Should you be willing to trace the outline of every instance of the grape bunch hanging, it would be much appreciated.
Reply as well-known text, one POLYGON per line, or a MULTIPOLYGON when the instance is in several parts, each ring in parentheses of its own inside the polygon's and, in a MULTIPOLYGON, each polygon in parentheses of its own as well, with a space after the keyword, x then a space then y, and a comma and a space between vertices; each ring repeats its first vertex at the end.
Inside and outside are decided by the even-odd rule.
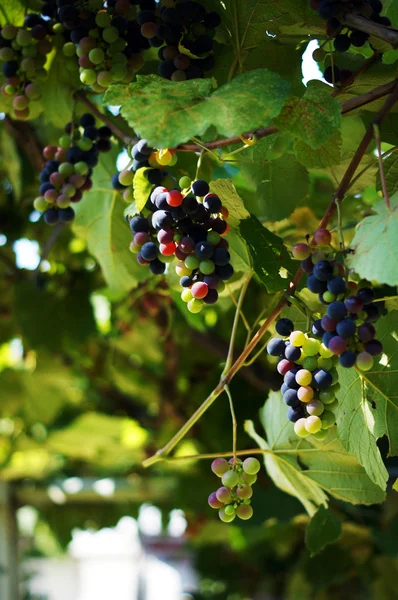
POLYGON ((150 10, 143 10, 138 14, 137 21, 141 27, 140 31, 143 37, 147 39, 150 45, 159 48, 158 55, 160 62, 158 72, 161 77, 175 81, 180 81, 203 77, 205 73, 214 67, 214 58, 212 54, 214 49, 214 36, 222 18, 214 11, 209 12, 197 1, 163 0, 163 6, 150 10))
POLYGON ((373 367, 375 358, 382 354, 383 345, 376 337, 375 323, 385 312, 384 302, 376 302, 371 284, 366 281, 357 281, 347 274, 344 262, 344 253, 336 253, 331 246, 331 233, 324 229, 316 231, 313 246, 304 243, 296 244, 292 250, 293 257, 300 260, 302 269, 307 275, 307 286, 309 291, 318 295, 318 299, 325 307, 325 314, 314 321, 309 332, 296 331, 291 320, 283 318, 276 323, 276 331, 282 337, 275 337, 270 340, 267 347, 268 354, 280 358, 277 369, 284 379, 281 389, 284 400, 288 407, 288 417, 293 423, 296 434, 302 437, 312 434, 318 439, 324 439, 327 429, 334 425, 335 419, 333 411, 338 405, 337 395, 339 388, 337 366, 345 368, 356 368, 360 371, 368 371, 373 367))
POLYGON ((151 194, 145 208, 146 216, 142 215, 134 216, 130 221, 130 227, 133 234, 133 240, 129 249, 137 255, 137 261, 142 265, 148 265, 153 274, 158 275, 165 273, 167 264, 177 259, 175 270, 180 279, 180 284, 183 289, 181 296, 182 300, 187 303, 188 310, 193 313, 199 313, 205 304, 213 304, 217 302, 219 293, 224 290, 226 281, 233 276, 234 271, 230 261, 229 246, 225 236, 229 228, 227 222, 228 212, 217 195, 210 192, 209 184, 203 180, 197 180, 192 183, 188 177, 183 177, 180 181, 180 188, 168 189, 163 186, 157 186, 151 194))
MULTIPOLYGON (((369 40, 369 34, 365 32, 355 29, 344 24, 344 13, 351 12, 358 14, 376 23, 386 26, 391 26, 391 20, 381 14, 383 7, 381 0, 312 0, 310 4, 327 23, 327 37, 334 38, 333 42, 334 50, 339 53, 347 52, 351 46, 358 48, 363 46, 369 40)), ((324 77, 327 82, 334 85, 340 83, 344 84, 349 81, 353 74, 349 69, 342 69, 333 63, 326 67, 324 73, 324 77)), ((324 50, 319 48, 313 52, 313 57, 318 63, 325 59, 327 54, 324 50)))
POLYGON ((110 138, 112 133, 108 127, 104 126, 97 129, 95 119, 90 113, 86 113, 80 119, 79 123, 68 123, 65 128, 65 134, 61 136, 58 142, 58 146, 47 145, 43 150, 43 155, 46 160, 44 167, 40 174, 40 195, 34 201, 34 208, 43 214, 44 221, 50 225, 54 225, 58 222, 71 222, 75 215, 73 204, 80 202, 85 191, 91 190, 93 169, 98 163, 99 152, 108 152, 111 148, 110 138))
POLYGON ((30 113, 29 106, 30 102, 37 100, 41 97, 41 93, 39 83, 46 79, 47 73, 44 67, 48 55, 53 47, 53 31, 51 22, 34 13, 26 14, 23 27, 17 27, 11 24, 4 25, 0 30, 0 61, 2 73, 6 79, 1 88, 1 92, 4 97, 12 99, 14 116, 20 119, 27 119, 30 113))
POLYGON ((253 493, 252 486, 257 481, 257 474, 260 469, 260 463, 255 457, 250 457, 243 460, 231 458, 228 462, 225 458, 218 458, 213 461, 211 467, 214 474, 221 478, 222 486, 210 494, 208 501, 210 507, 219 510, 219 516, 220 520, 226 523, 232 522, 237 516, 242 520, 249 520, 253 514, 253 510, 251 506, 251 498, 253 493))

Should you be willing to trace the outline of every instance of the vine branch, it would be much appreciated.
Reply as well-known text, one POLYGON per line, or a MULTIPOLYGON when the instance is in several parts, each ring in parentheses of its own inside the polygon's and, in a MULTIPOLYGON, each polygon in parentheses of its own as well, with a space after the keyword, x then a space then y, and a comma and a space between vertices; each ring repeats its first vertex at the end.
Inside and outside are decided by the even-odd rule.
MULTIPOLYGON (((289 298, 294 292, 303 274, 301 268, 299 267, 283 296, 263 324, 225 375, 221 376, 220 382, 208 397, 183 426, 163 448, 157 451, 154 455, 143 462, 143 467, 148 467, 164 459, 184 437, 230 383, 232 379, 244 364, 248 357, 263 337, 269 328, 289 302, 289 298)), ((394 82, 393 90, 386 100, 383 106, 369 126, 350 163, 318 226, 318 230, 327 227, 336 210, 336 201, 342 201, 350 185, 352 179, 374 135, 374 124, 379 125, 398 100, 398 85, 394 82)))
POLYGON ((382 25, 368 19, 358 14, 348 13, 344 15, 342 22, 346 25, 369 34, 390 44, 394 48, 398 48, 398 30, 393 28, 382 25))

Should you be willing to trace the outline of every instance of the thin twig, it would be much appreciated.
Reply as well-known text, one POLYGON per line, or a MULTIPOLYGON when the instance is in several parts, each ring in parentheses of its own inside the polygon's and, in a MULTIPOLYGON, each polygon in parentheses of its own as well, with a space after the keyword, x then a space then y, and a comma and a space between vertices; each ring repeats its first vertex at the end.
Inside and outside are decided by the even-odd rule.
POLYGON ((36 278, 39 271, 42 263, 47 257, 51 250, 55 244, 58 238, 63 231, 65 227, 65 223, 60 222, 55 225, 53 230, 47 240, 44 246, 40 256, 40 260, 38 265, 34 271, 32 271, 32 277, 33 281, 36 278))
POLYGON ((230 391, 229 386, 225 386, 225 391, 228 397, 231 415, 232 421, 232 428, 233 450, 233 457, 236 461, 237 453, 237 421, 234 408, 232 396, 230 391))
POLYGON ((245 295, 251 279, 253 275, 253 270, 248 275, 242 287, 236 308, 234 320, 231 334, 229 347, 226 361, 224 369, 221 378, 227 373, 231 366, 233 361, 234 348, 237 329, 239 323, 239 319, 241 315, 243 302, 245 295))
MULTIPOLYGON (((154 455, 143 462, 143 467, 148 467, 164 459, 184 437, 230 383, 232 379, 242 367, 248 357, 263 337, 266 332, 288 303, 290 297, 294 292, 303 274, 300 266, 280 301, 229 370, 221 378, 219 383, 209 396, 191 417, 166 445, 154 455)), ((318 226, 318 230, 327 227, 336 210, 336 200, 342 200, 348 190, 351 180, 373 137, 373 123, 380 124, 397 101, 398 97, 398 88, 394 85, 394 90, 386 100, 382 108, 369 126, 348 167, 318 226)))
POLYGON ((374 135, 376 142, 377 151, 379 166, 380 177, 383 194, 388 210, 390 210, 390 202, 386 179, 385 174, 384 165, 382 156, 381 143, 380 129, 378 124, 374 124, 373 129, 374 127, 374 135))

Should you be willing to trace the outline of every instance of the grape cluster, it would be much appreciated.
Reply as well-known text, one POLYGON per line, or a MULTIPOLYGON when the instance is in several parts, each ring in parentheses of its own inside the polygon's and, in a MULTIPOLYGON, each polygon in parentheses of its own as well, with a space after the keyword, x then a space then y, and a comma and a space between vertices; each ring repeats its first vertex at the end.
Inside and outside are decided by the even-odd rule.
POLYGON ((69 38, 63 47, 63 52, 66 57, 77 57, 79 66, 81 82, 99 93, 104 92, 109 85, 114 82, 120 82, 127 83, 131 82, 137 70, 141 68, 143 61, 140 51, 149 48, 148 41, 141 35, 140 27, 136 19, 137 11, 134 0, 90 0, 86 3, 75 0, 56 0, 58 10, 57 16, 69 38))
POLYGON ((2 96, 12 99, 14 114, 18 119, 25 119, 29 117, 29 105, 31 101, 39 100, 41 93, 40 88, 37 82, 43 81, 47 76, 47 72, 44 67, 47 57, 53 47, 53 33, 51 23, 43 19, 40 15, 29 13, 25 18, 23 27, 16 27, 11 24, 4 25, 0 30, 0 60, 2 73, 6 79, 1 88, 2 96))
POLYGON ((179 81, 203 77, 205 72, 211 70, 215 64, 212 54, 214 47, 213 39, 221 20, 219 14, 213 11, 209 12, 198 2, 190 0, 164 0, 160 10, 142 10, 138 15, 137 20, 141 28, 141 34, 148 40, 150 45, 159 48, 158 56, 161 61, 158 68, 159 75, 164 78, 179 81))
POLYGON ((188 310, 193 313, 199 313, 205 304, 214 304, 218 299, 218 295, 225 287, 224 282, 230 279, 234 272, 230 259, 227 240, 223 238, 227 233, 229 228, 227 222, 228 212, 217 195, 210 192, 209 184, 203 180, 197 180, 192 183, 188 177, 184 177, 179 181, 180 189, 170 189, 160 186, 156 187, 151 194, 146 205, 147 216, 134 216, 129 223, 134 237, 129 249, 137 255, 137 261, 142 265, 148 265, 153 274, 159 275, 165 272, 166 264, 178 259, 175 269, 183 289, 181 296, 183 301, 187 303, 188 310))
POLYGON ((68 123, 65 128, 65 134, 60 137, 58 146, 47 145, 43 150, 43 155, 46 160, 44 167, 40 174, 40 196, 34 200, 34 208, 43 214, 44 222, 50 225, 55 225, 58 221, 70 222, 74 219, 75 213, 71 205, 80 201, 84 192, 90 190, 92 186, 91 176, 94 168, 98 163, 99 152, 108 152, 111 148, 111 131, 106 125, 97 129, 94 118, 89 112, 81 117, 79 123, 68 123))
POLYGON ((314 326, 310 335, 298 330, 294 330, 294 324, 290 319, 282 318, 276 324, 276 331, 282 337, 274 337, 267 343, 267 351, 270 355, 280 358, 276 369, 284 378, 281 390, 285 402, 289 408, 287 415, 289 420, 294 423, 294 430, 299 437, 306 437, 312 433, 316 439, 323 440, 327 434, 327 430, 335 424, 335 416, 333 411, 338 405, 336 395, 339 390, 338 375, 336 368, 337 361, 332 352, 318 337, 317 328, 314 326))
POLYGON ((220 478, 223 485, 209 496, 208 501, 210 508, 219 509, 219 517, 221 521, 228 523, 233 521, 237 515, 241 520, 249 520, 253 514, 253 510, 251 504, 251 498, 253 493, 252 486, 257 481, 257 474, 260 469, 260 463, 256 458, 250 457, 243 461, 232 458, 228 461, 223 458, 218 458, 213 461, 211 467, 213 472, 220 478))
POLYGON ((349 368, 355 366, 362 371, 367 371, 372 368, 375 357, 381 354, 383 349, 381 342, 375 339, 376 332, 373 324, 384 314, 385 306, 383 302, 374 302, 374 293, 370 283, 366 281, 357 282, 346 277, 342 256, 338 256, 330 245, 331 236, 329 231, 320 229, 315 233, 315 243, 320 245, 319 249, 312 248, 306 244, 297 244, 293 249, 293 257, 301 259, 302 270, 307 274, 307 287, 313 293, 318 294, 320 302, 327 306, 325 315, 314 324, 317 332, 317 337, 322 337, 323 344, 339 357, 339 362, 342 367, 349 368))
POLYGON ((133 188, 132 186, 135 172, 142 168, 148 168, 144 175, 150 183, 157 186, 161 185, 173 187, 177 181, 173 178, 169 177, 169 173, 165 169, 166 166, 174 166, 177 162, 177 155, 175 150, 169 149, 156 150, 150 147, 145 139, 141 139, 132 147, 132 156, 133 160, 131 168, 127 168, 120 172, 115 174, 112 179, 112 186, 116 189, 123 191, 123 197, 126 202, 131 202, 133 199, 133 188))
MULTIPOLYGON (((316 0, 311 2, 312 7, 317 10, 320 16, 327 21, 327 35, 334 38, 334 49, 338 52, 343 53, 348 51, 351 46, 357 47, 361 47, 366 43, 369 38, 369 34, 365 32, 348 27, 341 22, 340 16, 348 11, 357 13, 367 18, 372 21, 385 26, 390 26, 391 22, 387 17, 380 15, 383 8, 381 0, 316 0)), ((324 74, 325 80, 330 83, 344 83, 352 77, 352 72, 347 69, 341 69, 337 66, 333 64, 326 67, 324 74)), ((319 49, 314 51, 313 58, 318 62, 324 60, 326 54, 323 50, 319 49)))

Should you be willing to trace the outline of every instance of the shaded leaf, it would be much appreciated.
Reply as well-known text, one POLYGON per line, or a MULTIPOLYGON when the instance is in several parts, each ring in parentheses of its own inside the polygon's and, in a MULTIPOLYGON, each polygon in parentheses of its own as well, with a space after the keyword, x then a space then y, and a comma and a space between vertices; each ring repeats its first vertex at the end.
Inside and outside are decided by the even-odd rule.
POLYGON ((21 196, 22 188, 21 161, 15 141, 10 135, 5 128, 1 128, 1 134, 0 139, 1 153, 3 157, 3 165, 7 172, 8 178, 12 186, 16 199, 19 200, 21 196))
POLYGON ((229 179, 219 179, 210 183, 210 188, 211 192, 217 194, 220 198, 223 205, 227 208, 229 213, 228 222, 230 226, 237 227, 242 219, 246 219, 249 215, 249 213, 246 209, 243 201, 237 192, 233 182, 229 179))
POLYGON ((341 152, 342 138, 340 132, 336 132, 323 144, 316 149, 314 149, 303 141, 299 139, 296 140, 294 146, 296 156, 298 161, 307 168, 326 168, 340 163, 341 159, 341 152))
POLYGON ((340 538, 342 531, 341 521, 332 513, 323 506, 320 506, 318 510, 307 525, 305 537, 305 542, 307 547, 311 552, 313 554, 320 552, 325 546, 336 541, 340 538))
POLYGON ((394 286, 398 285, 398 247, 397 243, 398 235, 398 192, 390 200, 392 210, 388 210, 384 199, 372 207, 376 213, 363 219, 357 226, 355 235, 351 243, 351 248, 355 251, 347 257, 349 265, 363 278, 394 286))
MULTIPOLYGON (((394 195, 398 190, 398 154, 395 152, 383 160, 384 171, 386 180, 387 190, 390 196, 394 195)), ((379 170, 377 175, 376 182, 376 186, 377 190, 382 191, 381 179, 379 170)))

